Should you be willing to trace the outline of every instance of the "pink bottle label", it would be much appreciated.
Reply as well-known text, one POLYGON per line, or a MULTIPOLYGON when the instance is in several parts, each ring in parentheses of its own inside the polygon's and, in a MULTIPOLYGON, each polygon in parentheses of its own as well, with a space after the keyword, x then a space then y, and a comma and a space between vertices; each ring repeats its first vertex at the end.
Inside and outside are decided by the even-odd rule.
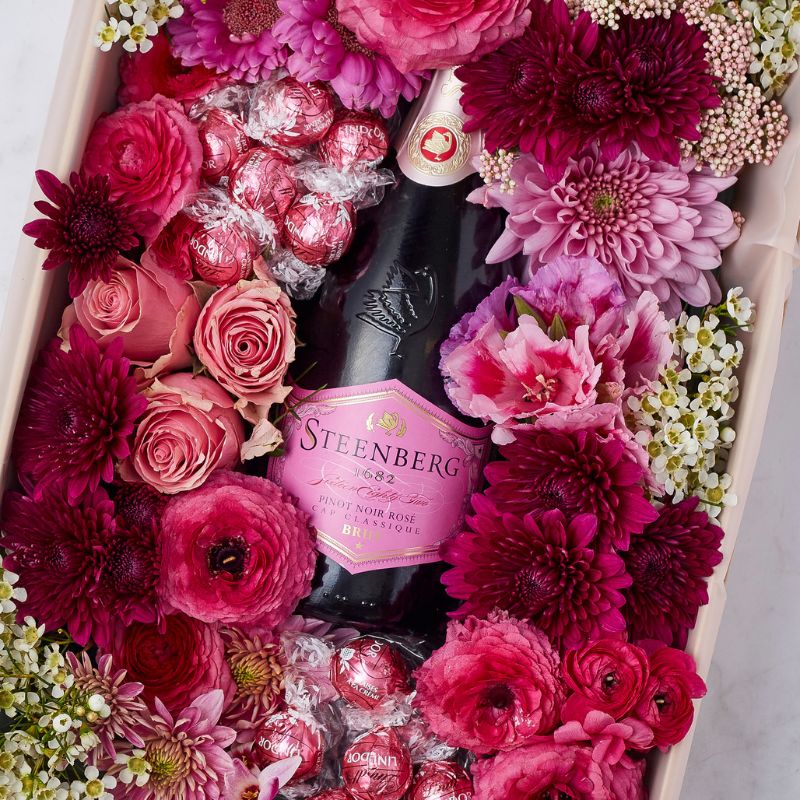
POLYGON ((299 506, 310 513, 318 534, 318 549, 353 574, 371 570, 436 562, 440 544, 461 529, 472 491, 476 490, 488 452, 490 429, 466 426, 396 380, 358 386, 313 392, 296 388, 287 400, 295 414, 287 414, 284 424, 285 454, 270 461, 269 477, 299 499, 299 506))

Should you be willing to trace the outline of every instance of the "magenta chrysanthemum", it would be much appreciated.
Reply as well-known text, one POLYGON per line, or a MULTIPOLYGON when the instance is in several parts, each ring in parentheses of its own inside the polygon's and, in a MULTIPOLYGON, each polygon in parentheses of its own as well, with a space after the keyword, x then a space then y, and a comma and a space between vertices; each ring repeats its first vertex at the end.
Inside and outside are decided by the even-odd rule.
POLYGON ((278 0, 278 5, 284 14, 273 29, 274 35, 294 51, 288 58, 287 67, 297 79, 308 82, 316 80, 328 81, 345 106, 354 109, 373 109, 388 117, 393 114, 401 97, 411 100, 418 95, 426 73, 419 71, 401 73, 388 58, 364 47, 352 32, 340 22, 334 0, 278 0))
POLYGON ((202 65, 228 75, 235 80, 241 80, 253 83, 270 78, 271 71, 285 63, 289 51, 272 35, 272 27, 280 16, 275 0, 183 0, 184 15, 169 23, 173 51, 186 66, 202 65))
POLYGON ((35 485, 34 494, 40 494, 45 487, 57 482, 66 484, 69 501, 74 501, 85 491, 95 491, 101 480, 109 482, 114 478, 114 463, 130 454, 128 439, 133 431, 135 422, 146 408, 147 400, 138 393, 135 380, 129 376, 130 362, 121 356, 123 342, 121 338, 114 341, 101 352, 97 343, 78 326, 72 326, 69 339, 70 352, 63 352, 59 338, 49 342, 33 369, 23 400, 14 440, 13 454, 18 471, 35 485))
POLYGON ((598 40, 598 26, 583 12, 573 21, 563 0, 533 0, 531 6, 533 23, 522 36, 509 42, 476 62, 459 68, 455 75, 465 83, 461 102, 470 119, 464 126, 466 131, 483 130, 488 150, 519 148, 525 152, 546 152, 546 135, 557 85, 557 69, 586 74, 594 57, 598 40))
POLYGON ((509 213, 505 230, 487 258, 490 263, 499 262, 520 251, 531 257, 534 265, 545 264, 563 255, 594 258, 601 262, 633 302, 644 290, 651 290, 671 315, 679 312, 681 299, 699 307, 720 301, 720 290, 712 271, 721 263, 721 251, 737 239, 739 232, 730 209, 717 200, 718 193, 735 183, 735 177, 723 178, 696 169, 694 160, 685 160, 678 166, 646 158, 635 144, 613 158, 605 158, 595 144, 578 157, 571 158, 562 173, 552 176, 531 156, 519 157, 510 174, 516 185, 511 193, 492 187, 476 196, 487 204, 503 206, 509 213))
POLYGON ((134 248, 137 244, 133 212, 120 200, 111 200, 108 176, 72 173, 67 186, 46 170, 37 170, 36 175, 37 182, 49 202, 37 201, 33 206, 47 218, 32 221, 23 226, 23 232, 34 238, 36 246, 50 251, 42 266, 47 271, 67 264, 69 293, 73 298, 79 295, 90 281, 97 279, 107 282, 120 253, 134 248))
POLYGON ((633 460, 624 441, 617 437, 604 437, 593 431, 584 430, 570 433, 539 431, 518 434, 514 443, 501 447, 500 452, 505 460, 495 461, 486 467, 485 475, 491 485, 485 492, 501 513, 510 513, 520 516, 531 513, 538 519, 553 509, 561 510, 568 519, 580 513, 593 513, 598 519, 598 540, 602 544, 626 550, 633 535, 640 534, 645 525, 657 518, 657 512, 644 496, 642 466, 633 460))
POLYGON ((698 497, 689 497, 678 503, 665 505, 656 520, 646 527, 642 535, 633 538, 630 549, 623 557, 633 582, 627 590, 624 610, 631 639, 656 639, 681 648, 685 647, 688 633, 694 626, 699 608, 708 602, 707 580, 722 559, 720 547, 724 533, 721 528, 711 523, 706 513, 697 509, 698 497))
MULTIPOLYGON (((144 741, 145 757, 152 767, 148 782, 141 786, 132 783, 125 788, 125 797, 129 800, 220 800, 225 779, 234 769, 233 760, 225 749, 235 742, 236 735, 232 729, 218 724, 224 703, 223 691, 214 690, 197 698, 188 706, 173 715, 159 700, 155 700, 155 712, 142 718, 141 735, 144 741)), ((119 771, 122 766, 116 765, 111 771, 119 771)))
POLYGON ((146 706, 140 696, 143 690, 143 684, 126 680, 127 674, 125 670, 114 668, 111 656, 106 654, 97 658, 97 667, 93 663, 86 651, 79 654, 70 652, 66 655, 70 673, 75 678, 74 686, 87 697, 94 695, 101 695, 112 713, 107 717, 92 721, 92 729, 100 741, 89 756, 96 761, 101 755, 113 759, 117 756, 113 739, 122 739, 137 747, 144 747, 144 742, 138 734, 139 721, 147 712, 146 706))
POLYGON ((450 596, 465 601, 455 614, 484 616, 497 607, 521 619, 527 619, 546 632, 552 641, 563 647, 575 647, 600 637, 605 633, 618 633, 626 629, 620 608, 625 601, 621 591, 632 583, 622 560, 617 554, 600 552, 596 545, 597 518, 589 514, 581 514, 568 519, 558 510, 545 512, 538 520, 531 513, 523 518, 503 513, 485 496, 475 495, 473 499, 474 515, 468 518, 470 528, 447 542, 442 549, 442 559, 454 566, 442 578, 450 596))
POLYGON ((108 612, 97 605, 95 591, 104 561, 104 550, 114 531, 114 506, 103 489, 85 493, 77 502, 69 503, 62 487, 49 486, 35 499, 15 493, 6 495, 2 518, 3 536, 0 543, 7 553, 4 566, 19 574, 21 583, 27 589, 27 599, 21 606, 22 612, 33 616, 50 631, 65 626, 73 638, 81 645, 87 644, 95 630, 107 628, 108 612))

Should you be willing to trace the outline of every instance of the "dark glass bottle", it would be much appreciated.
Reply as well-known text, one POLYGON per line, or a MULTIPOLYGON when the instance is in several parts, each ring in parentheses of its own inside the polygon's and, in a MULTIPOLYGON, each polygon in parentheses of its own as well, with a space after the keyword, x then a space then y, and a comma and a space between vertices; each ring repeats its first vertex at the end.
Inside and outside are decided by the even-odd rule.
MULTIPOLYGON (((507 275, 507 265, 485 265, 485 256, 503 228, 499 215, 467 201, 467 195, 481 183, 470 162, 480 150, 479 136, 463 134, 459 98, 461 85, 449 70, 437 73, 425 94, 412 109, 397 140, 396 155, 389 161, 398 181, 381 204, 359 214, 356 236, 349 253, 329 270, 318 297, 297 306, 299 347, 294 373, 302 376, 299 382, 306 390, 356 387, 395 379, 442 411, 442 418, 464 421, 447 398, 438 365, 440 345, 460 317, 472 308, 507 275)), ((365 628, 431 631, 443 625, 448 601, 440 584, 442 562, 414 563, 353 573, 331 556, 321 553, 311 595, 304 603, 304 613, 365 628)), ((373 441, 353 446, 351 435, 339 449, 358 473, 357 459, 377 453, 373 441)), ((301 458, 300 448, 322 442, 316 422, 313 431, 290 458, 301 458)), ((343 441, 334 430, 324 440, 331 450, 343 441)), ((481 473, 478 468, 471 486, 462 487, 461 493, 475 489, 481 473)), ((431 465, 427 451, 413 463, 431 465)), ((282 477, 288 489, 287 473, 297 462, 288 462, 282 477)))

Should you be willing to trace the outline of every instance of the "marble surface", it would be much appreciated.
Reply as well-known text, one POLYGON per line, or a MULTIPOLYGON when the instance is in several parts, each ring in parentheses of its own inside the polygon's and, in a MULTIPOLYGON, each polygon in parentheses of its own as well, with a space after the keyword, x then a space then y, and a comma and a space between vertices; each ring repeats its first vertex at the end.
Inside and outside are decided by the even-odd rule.
MULTIPOLYGON (((787 799, 800 796, 800 694, 797 689, 800 666, 800 618, 797 611, 800 592, 800 504, 796 491, 800 446, 800 426, 794 420, 800 388, 800 281, 796 282, 785 324, 778 378, 771 402, 765 437, 728 585, 729 601, 716 652, 683 793, 685 800, 749 800, 762 797, 787 799)), ((0 245, 0 310, 5 304, 9 277, 22 222, 32 216, 27 202, 50 96, 57 82, 57 66, 72 0, 1 0, 5 43, 0 50, 0 245)))

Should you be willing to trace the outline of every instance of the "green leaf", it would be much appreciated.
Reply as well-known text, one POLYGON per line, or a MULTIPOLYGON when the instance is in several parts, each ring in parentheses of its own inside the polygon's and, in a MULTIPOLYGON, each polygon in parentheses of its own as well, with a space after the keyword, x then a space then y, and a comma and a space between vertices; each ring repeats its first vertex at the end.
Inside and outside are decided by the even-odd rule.
POLYGON ((567 337, 567 328, 561 316, 557 312, 554 316, 547 332, 549 337, 554 341, 560 340, 567 337))

